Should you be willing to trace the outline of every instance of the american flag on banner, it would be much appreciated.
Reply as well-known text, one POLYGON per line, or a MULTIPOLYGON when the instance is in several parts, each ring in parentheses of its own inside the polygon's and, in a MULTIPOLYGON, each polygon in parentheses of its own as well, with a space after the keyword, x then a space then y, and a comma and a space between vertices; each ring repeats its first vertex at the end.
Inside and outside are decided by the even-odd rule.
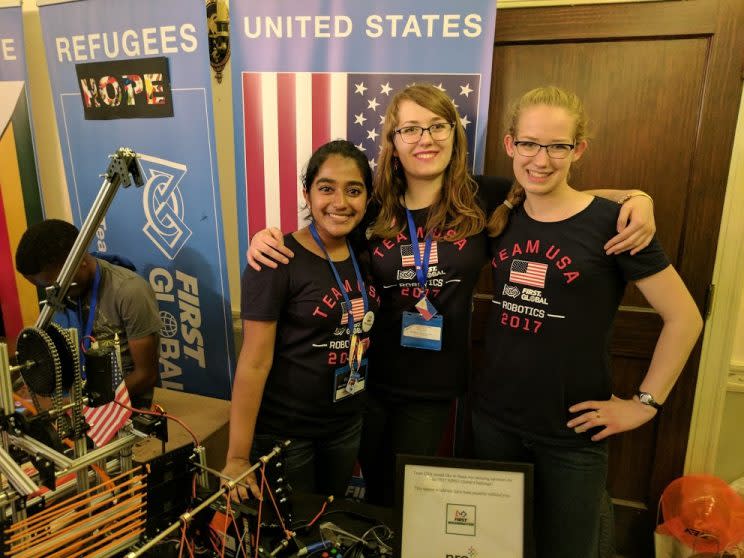
MULTIPOLYGON (((358 298, 351 299, 352 313, 355 323, 361 323, 364 317, 364 300, 360 297, 358 298)), ((341 325, 348 325, 348 318, 347 307, 345 301, 341 303, 342 312, 341 321, 341 325)))
POLYGON ((443 90, 452 98, 459 112, 473 157, 481 75, 475 74, 271 73, 267 72, 244 72, 242 76, 244 153, 248 232, 249 236, 268 226, 277 226, 287 233, 305 225, 304 202, 299 176, 314 149, 333 139, 348 139, 367 154, 371 167, 375 168, 385 111, 389 101, 398 90, 414 83, 431 83, 443 90))
MULTIPOLYGON (((415 263, 412 246, 411 244, 400 245, 401 259, 401 265, 405 267, 411 267, 415 266, 415 263)), ((433 265, 438 263, 438 242, 432 242, 430 252, 429 265, 433 265)), ((425 248, 425 243, 418 243, 421 260, 423 260, 425 248)))
POLYGON ((97 407, 83 406, 84 417, 90 428, 87 433, 97 447, 101 447, 110 441, 123 426, 132 414, 130 410, 120 406, 117 402, 127 406, 131 406, 131 402, 127 388, 120 371, 119 366, 115 366, 113 382, 116 387, 114 397, 114 401, 97 407))
POLYGON ((509 281, 516 283, 540 288, 544 288, 545 284, 545 279, 548 267, 547 264, 520 260, 513 260, 510 269, 509 281))

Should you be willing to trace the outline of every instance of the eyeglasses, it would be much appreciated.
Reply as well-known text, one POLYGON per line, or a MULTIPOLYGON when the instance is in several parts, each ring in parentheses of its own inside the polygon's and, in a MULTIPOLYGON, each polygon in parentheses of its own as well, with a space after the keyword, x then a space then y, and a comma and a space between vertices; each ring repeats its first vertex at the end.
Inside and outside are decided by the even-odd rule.
POLYGON ((518 153, 523 156, 530 157, 536 156, 542 148, 545 148, 549 157, 555 159, 563 159, 567 157, 574 148, 575 144, 570 144, 558 143, 545 145, 530 141, 515 141, 514 144, 518 153))
POLYGON ((436 141, 442 141, 448 139, 455 124, 448 122, 437 122, 428 127, 414 126, 405 126, 393 131, 398 134, 405 143, 417 143, 422 137, 424 132, 428 131, 432 139, 436 141))

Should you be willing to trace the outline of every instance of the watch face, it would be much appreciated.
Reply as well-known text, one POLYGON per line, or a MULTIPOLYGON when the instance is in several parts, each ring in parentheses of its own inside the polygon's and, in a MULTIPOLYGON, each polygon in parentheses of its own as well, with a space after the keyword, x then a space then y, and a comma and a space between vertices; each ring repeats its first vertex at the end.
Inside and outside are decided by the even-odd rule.
POLYGON ((639 399, 642 403, 653 407, 658 409, 660 406, 654 399, 652 395, 648 393, 643 392, 639 394, 639 399))

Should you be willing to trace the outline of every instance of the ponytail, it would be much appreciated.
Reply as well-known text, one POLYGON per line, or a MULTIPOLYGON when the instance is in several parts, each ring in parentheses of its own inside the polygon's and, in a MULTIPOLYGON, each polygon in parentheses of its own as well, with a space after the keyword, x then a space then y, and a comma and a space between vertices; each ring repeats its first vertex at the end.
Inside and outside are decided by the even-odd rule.
POLYGON ((495 237, 501 234, 507 226, 512 210, 520 205, 524 202, 526 196, 523 188, 519 183, 515 181, 512 186, 504 202, 493 211, 487 222, 487 232, 490 237, 495 237))

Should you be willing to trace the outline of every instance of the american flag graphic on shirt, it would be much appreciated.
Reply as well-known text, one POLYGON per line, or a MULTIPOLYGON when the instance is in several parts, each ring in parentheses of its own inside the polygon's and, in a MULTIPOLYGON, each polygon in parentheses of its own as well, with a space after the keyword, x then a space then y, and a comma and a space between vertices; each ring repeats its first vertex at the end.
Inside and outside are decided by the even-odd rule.
POLYGON ((509 281, 515 283, 540 288, 544 288, 545 284, 545 279, 548 267, 547 264, 520 260, 513 260, 510 268, 509 281))
MULTIPOLYGON (((404 267, 414 267, 415 263, 412 246, 411 244, 400 245, 401 259, 401 265, 404 267)), ((429 265, 434 265, 438 263, 438 243, 434 241, 431 245, 429 261, 429 265)), ((418 243, 420 257, 423 262, 425 247, 425 243, 418 243)))
POLYGON ((249 237, 267 226, 277 226, 285 232, 293 231, 305 225, 304 201, 299 177, 309 157, 316 148, 330 140, 347 138, 366 154, 374 171, 379 150, 380 135, 388 102, 398 90, 414 83, 431 83, 443 90, 454 100, 472 150, 476 147, 475 134, 481 78, 480 74, 298 73, 244 72, 242 76, 244 153, 246 208, 249 237))
MULTIPOLYGON (((352 313, 355 323, 361 323, 364 317, 364 303, 363 298, 359 297, 351 299, 352 313)), ((348 325, 348 314, 346 302, 344 300, 341 304, 342 312, 341 321, 341 325, 346 326, 348 325)))

